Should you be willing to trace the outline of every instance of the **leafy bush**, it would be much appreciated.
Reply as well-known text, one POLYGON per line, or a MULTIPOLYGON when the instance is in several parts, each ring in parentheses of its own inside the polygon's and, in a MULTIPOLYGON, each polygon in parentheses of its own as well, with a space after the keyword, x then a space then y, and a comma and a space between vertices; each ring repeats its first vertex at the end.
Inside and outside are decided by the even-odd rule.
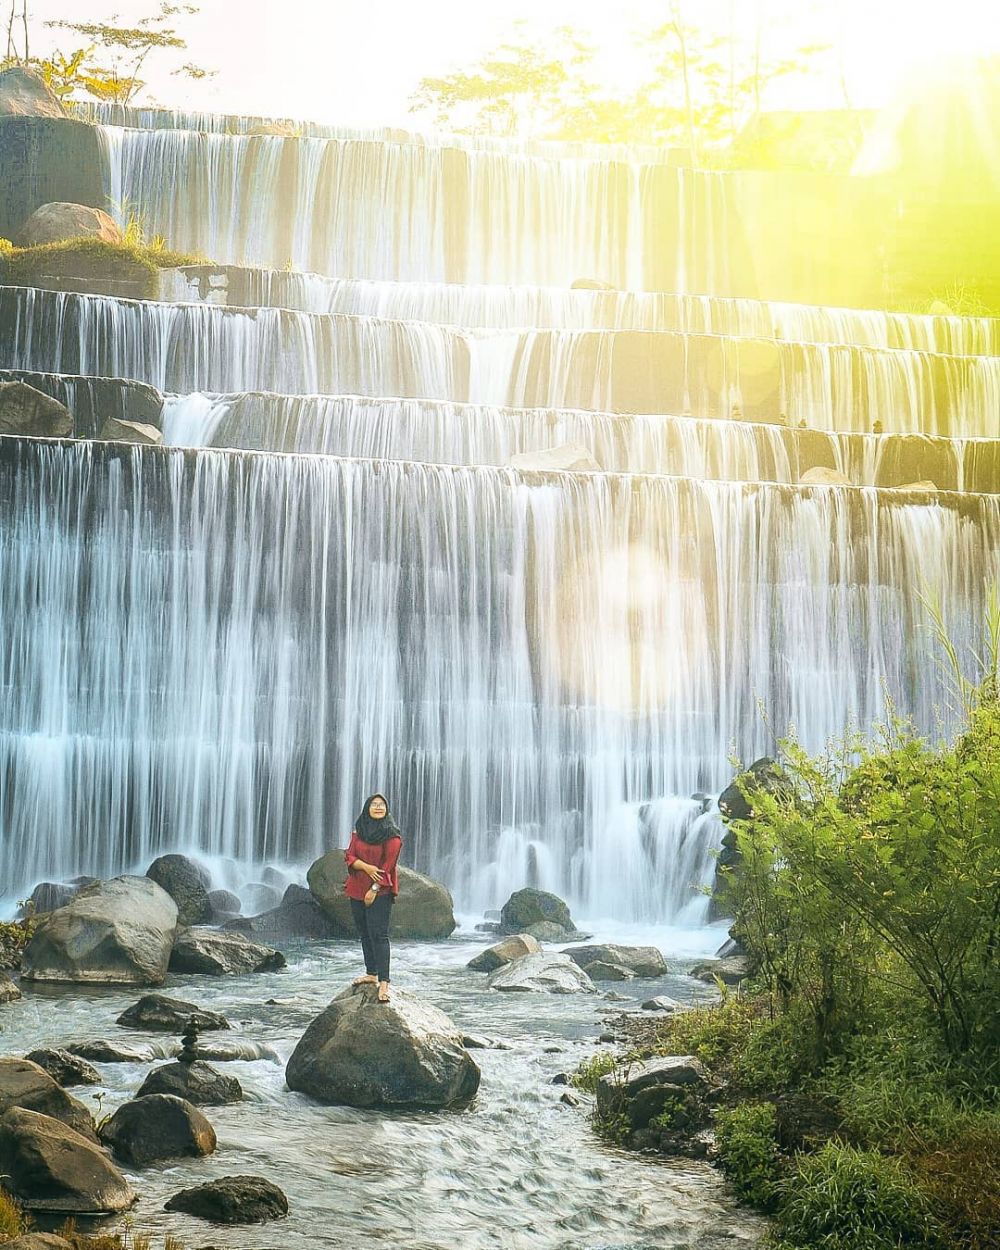
POLYGON ((831 1141, 816 1153, 797 1157, 794 1171, 781 1183, 778 1225, 782 1236, 795 1245, 822 1247, 826 1250, 896 1250, 905 1246, 933 1250, 943 1244, 925 1195, 901 1163, 876 1151, 861 1150, 831 1141))
POLYGON ((715 1117, 715 1131, 719 1162, 723 1170, 743 1197, 761 1210, 772 1210, 775 1204, 777 1185, 781 1175, 781 1160, 776 1141, 776 1115, 773 1103, 742 1103, 728 1109, 717 1109, 715 1117))
POLYGON ((596 1092, 597 1085, 600 1078, 612 1071, 616 1064, 615 1057, 609 1052, 598 1052, 590 1058, 581 1062, 575 1073, 571 1075, 570 1082, 573 1086, 592 1094, 596 1092))

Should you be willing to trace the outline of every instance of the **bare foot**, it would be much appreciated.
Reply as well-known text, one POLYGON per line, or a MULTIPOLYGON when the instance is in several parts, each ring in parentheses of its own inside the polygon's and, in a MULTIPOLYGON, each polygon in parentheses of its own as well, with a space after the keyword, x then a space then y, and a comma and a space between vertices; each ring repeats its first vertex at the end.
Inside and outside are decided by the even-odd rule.
POLYGON ((366 974, 355 979, 352 983, 353 986, 358 986, 366 984, 377 984, 377 977, 374 975, 368 975, 366 974))
POLYGON ((378 990, 378 1001, 381 1003, 386 1003, 390 1001, 389 984, 388 982, 380 982, 378 990))

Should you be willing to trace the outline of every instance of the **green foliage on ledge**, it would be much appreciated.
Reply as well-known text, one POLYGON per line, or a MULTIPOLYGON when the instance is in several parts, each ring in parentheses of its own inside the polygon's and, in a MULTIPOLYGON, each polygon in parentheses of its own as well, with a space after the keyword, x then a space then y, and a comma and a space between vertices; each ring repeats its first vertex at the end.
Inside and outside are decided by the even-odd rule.
POLYGON ((0 922, 0 971, 19 967, 22 953, 30 938, 37 922, 32 917, 24 920, 0 922))
POLYGON ((133 287, 138 296, 153 297, 157 294, 157 276, 160 270, 191 264, 204 263, 204 258, 168 249, 159 238, 150 244, 138 240, 112 243, 96 238, 81 238, 25 248, 15 247, 5 240, 0 240, 0 282, 8 285, 43 286, 54 280, 71 282, 74 289, 87 290, 90 283, 96 286, 119 285, 133 287))

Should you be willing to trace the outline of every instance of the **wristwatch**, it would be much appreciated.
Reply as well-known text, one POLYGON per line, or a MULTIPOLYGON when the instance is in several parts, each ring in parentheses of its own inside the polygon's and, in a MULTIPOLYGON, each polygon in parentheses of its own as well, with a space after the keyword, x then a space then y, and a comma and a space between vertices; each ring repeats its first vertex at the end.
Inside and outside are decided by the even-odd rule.
POLYGON ((370 888, 373 893, 377 894, 379 891, 379 885, 377 882, 373 882, 370 888))

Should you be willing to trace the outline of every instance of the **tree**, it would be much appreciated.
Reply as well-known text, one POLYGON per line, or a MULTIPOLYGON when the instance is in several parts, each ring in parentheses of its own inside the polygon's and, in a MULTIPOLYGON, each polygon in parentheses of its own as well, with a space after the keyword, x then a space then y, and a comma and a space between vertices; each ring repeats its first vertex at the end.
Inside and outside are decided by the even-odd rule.
MULTIPOLYGON (((128 27, 112 22, 93 22, 60 20, 45 22, 46 26, 70 31, 92 41, 77 69, 78 74, 73 86, 79 86, 94 97, 123 105, 128 105, 145 85, 141 73, 150 55, 157 52, 179 52, 187 49, 187 42, 176 30, 172 20, 178 16, 196 14, 200 7, 187 3, 173 4, 166 0, 160 0, 159 10, 128 27), (90 60, 96 47, 109 59, 105 64, 90 60)), ((187 62, 171 72, 197 79, 208 76, 209 70, 187 62)), ((77 52, 68 61, 76 61, 77 52)))

